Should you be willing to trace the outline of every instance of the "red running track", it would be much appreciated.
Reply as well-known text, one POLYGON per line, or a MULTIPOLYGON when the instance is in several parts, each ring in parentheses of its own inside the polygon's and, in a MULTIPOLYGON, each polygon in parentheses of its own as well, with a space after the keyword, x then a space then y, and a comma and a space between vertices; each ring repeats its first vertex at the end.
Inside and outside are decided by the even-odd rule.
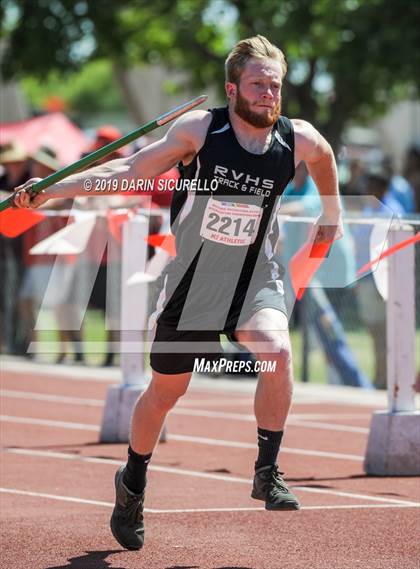
POLYGON ((1 487, 2 547, 1 568, 10 569, 394 569, 419 569, 418 535, 420 528, 419 479, 365 477, 363 463, 371 412, 383 406, 351 403, 332 403, 325 390, 313 398, 299 388, 292 411, 281 454, 281 466, 289 483, 301 500, 303 508, 296 512, 265 512, 261 503, 250 499, 252 468, 256 453, 254 421, 252 415, 252 393, 248 390, 229 391, 215 380, 213 388, 194 386, 168 418, 169 442, 157 447, 150 470, 146 504, 146 544, 141 552, 129 552, 121 549, 109 532, 109 521, 114 499, 113 479, 117 465, 125 461, 126 445, 99 445, 98 434, 108 382, 98 378, 81 380, 42 374, 34 367, 31 372, 2 372, 1 487))

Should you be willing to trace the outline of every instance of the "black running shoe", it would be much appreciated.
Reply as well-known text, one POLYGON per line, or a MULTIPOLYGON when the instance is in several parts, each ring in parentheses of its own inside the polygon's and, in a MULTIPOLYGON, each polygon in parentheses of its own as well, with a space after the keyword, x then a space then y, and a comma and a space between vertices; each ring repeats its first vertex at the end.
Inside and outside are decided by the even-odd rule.
POLYGON ((251 497, 255 499, 265 501, 265 509, 270 510, 296 510, 300 509, 300 504, 297 498, 288 488, 282 476, 284 473, 278 472, 278 467, 276 464, 262 467, 256 470, 252 490, 251 497))
POLYGON ((144 543, 144 524, 143 519, 144 497, 145 493, 144 491, 140 494, 135 494, 128 489, 123 482, 123 477, 125 466, 121 466, 116 473, 115 477, 116 499, 115 505, 110 522, 111 530, 113 535, 120 545, 129 550, 136 550, 141 549, 144 543))

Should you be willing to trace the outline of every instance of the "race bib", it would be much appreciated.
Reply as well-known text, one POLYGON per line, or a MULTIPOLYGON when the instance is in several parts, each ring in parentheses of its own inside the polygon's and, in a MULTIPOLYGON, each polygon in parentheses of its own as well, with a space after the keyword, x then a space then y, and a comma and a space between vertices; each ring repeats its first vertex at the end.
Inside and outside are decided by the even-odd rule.
POLYGON ((200 236, 204 239, 223 244, 233 246, 245 246, 250 245, 255 241, 262 215, 263 209, 255 205, 239 203, 218 201, 211 197, 208 201, 204 215, 200 232, 200 236))

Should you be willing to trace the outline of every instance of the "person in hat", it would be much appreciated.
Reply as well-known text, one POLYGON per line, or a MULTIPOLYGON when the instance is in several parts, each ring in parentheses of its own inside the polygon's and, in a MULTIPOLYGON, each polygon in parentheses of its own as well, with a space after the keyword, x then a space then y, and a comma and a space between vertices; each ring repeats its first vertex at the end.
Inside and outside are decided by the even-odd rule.
MULTIPOLYGON (((31 248, 67 225, 69 216, 48 216, 48 217, 24 233, 23 238, 23 260, 25 267, 22 285, 19 295, 20 314, 27 344, 37 340, 35 325, 37 312, 44 300, 46 291, 54 268, 56 276, 52 283, 60 283, 52 291, 50 287, 48 298, 48 308, 52 309, 58 325, 58 333, 60 346, 56 362, 60 363, 66 358, 69 343, 74 342, 74 358, 76 362, 83 362, 83 355, 80 348, 81 340, 80 330, 69 330, 71 320, 77 311, 77 307, 73 297, 74 287, 75 267, 71 257, 64 255, 57 256, 48 254, 38 255, 30 255, 31 248)), ((60 164, 56 151, 51 147, 44 144, 37 149, 30 157, 30 172, 32 177, 44 178, 59 170, 60 164)), ((49 209, 60 210, 72 208, 72 200, 57 200, 49 209)))
MULTIPOLYGON (((24 333, 19 318, 19 308, 17 299, 11 292, 20 288, 24 271, 24 266, 22 260, 22 235, 11 239, 0 235, 0 273, 2 277, 0 281, 0 318, 5 324, 0 331, 0 346, 4 344, 4 351, 17 355, 25 354, 25 344, 24 333)), ((0 194, 5 193, 0 199, 7 198, 16 185, 24 182, 30 176, 28 154, 26 150, 19 141, 13 140, 0 147, 0 167, 2 171, 0 175, 0 194)))
MULTIPOLYGON (((375 367, 373 375, 373 383, 377 389, 386 389, 387 365, 386 319, 386 305, 377 288, 373 273, 370 272, 358 280, 356 290, 360 316, 367 329, 372 341, 375 358, 375 367)), ((366 170, 365 177, 366 181, 364 190, 367 197, 366 204, 361 213, 365 217, 375 218, 382 217, 390 220, 394 216, 404 215, 404 210, 401 205, 389 191, 390 176, 389 171, 380 164, 372 164, 366 170)), ((352 229, 353 236, 356 249, 356 266, 361 267, 370 261, 370 248, 365 244, 369 244, 374 226, 373 224, 357 224, 352 229)))
POLYGON ((16 140, 13 140, 1 146, 0 147, 0 164, 3 170, 3 173, 0 184, 0 190, 8 192, 12 191, 15 187, 25 181, 30 173, 28 167, 28 154, 24 147, 16 140))
MULTIPOLYGON (((82 157, 87 155, 117 140, 122 137, 121 131, 116 127, 112 125, 103 125, 97 129, 95 134, 95 138, 92 144, 85 153, 82 154, 82 157)), ((117 150, 103 158, 98 160, 95 164, 98 165, 106 162, 110 160, 120 158, 125 156, 125 152, 121 149, 117 149, 117 150)))
POLYGON ((38 148, 38 150, 30 156, 31 161, 30 164, 30 168, 31 176, 34 177, 44 178, 55 172, 61 167, 58 159, 57 154, 53 148, 47 145, 43 145, 38 148))

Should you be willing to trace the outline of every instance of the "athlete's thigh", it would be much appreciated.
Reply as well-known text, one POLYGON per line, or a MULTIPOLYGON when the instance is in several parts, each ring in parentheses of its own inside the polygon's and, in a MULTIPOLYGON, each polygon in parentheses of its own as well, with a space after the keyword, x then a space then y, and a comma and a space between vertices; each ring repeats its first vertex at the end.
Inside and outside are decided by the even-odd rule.
POLYGON ((175 323, 168 324, 159 320, 155 329, 155 333, 150 352, 150 364, 153 371, 165 376, 184 374, 192 372, 194 368, 195 361, 202 358, 211 361, 218 358, 221 350, 219 332, 212 330, 178 330, 175 323))
POLYGON ((262 334, 272 332, 284 332, 288 334, 288 318, 286 314, 280 310, 267 307, 268 308, 263 308, 255 312, 234 334, 238 336, 242 332, 250 333, 254 332, 262 334))

